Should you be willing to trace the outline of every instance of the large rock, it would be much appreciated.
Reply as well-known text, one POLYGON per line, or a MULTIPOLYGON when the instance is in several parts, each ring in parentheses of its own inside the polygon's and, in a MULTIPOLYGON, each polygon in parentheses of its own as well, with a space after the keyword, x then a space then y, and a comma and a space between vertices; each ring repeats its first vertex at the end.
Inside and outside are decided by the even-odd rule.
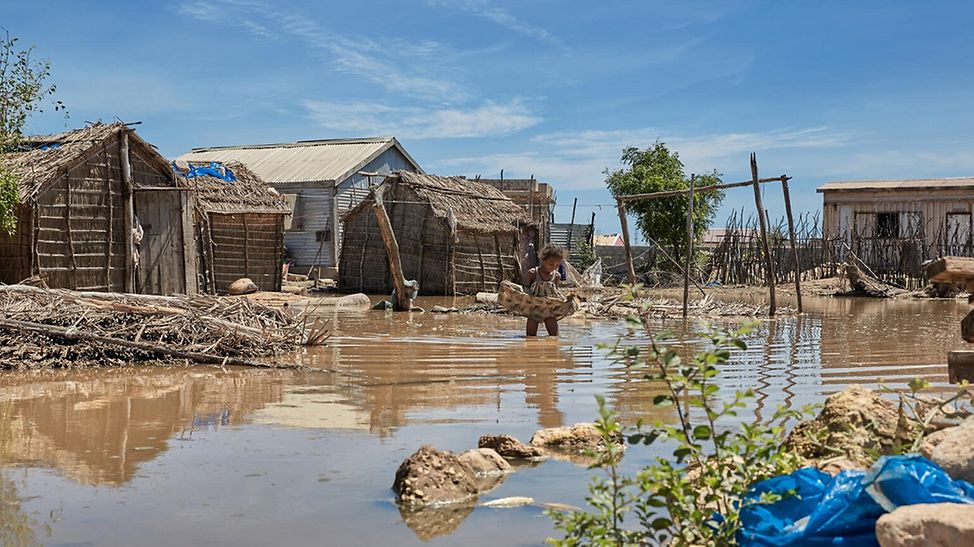
POLYGON ((244 295, 254 293, 259 290, 258 286, 249 278, 241 278, 229 284, 227 291, 229 295, 244 295))
POLYGON ((950 427, 935 431, 924 436, 918 448, 920 454, 929 459, 931 459, 935 448, 950 434, 954 427, 950 427))
POLYGON ((478 475, 494 475, 507 473, 513 470, 512 466, 501 456, 494 450, 490 448, 478 448, 461 453, 458 458, 478 475))
POLYGON ((923 504, 904 506, 882 516, 877 520, 876 529, 877 539, 882 547, 968 547, 974 544, 974 504, 941 503, 943 504, 923 504))
POLYGON ((974 482, 974 416, 968 418, 958 426, 947 429, 940 441, 932 451, 930 458, 947 472, 952 478, 965 480, 969 482, 974 482))
MULTIPOLYGON (((536 432, 530 440, 529 444, 536 447, 581 453, 589 451, 600 451, 604 449, 605 445, 603 437, 592 423, 579 423, 574 425, 543 429, 536 432)), ((622 444, 622 435, 617 435, 612 440, 618 444, 622 444)))
POLYGON ((898 439, 898 426, 899 416, 897 404, 868 389, 853 385, 844 391, 834 394, 827 399, 821 412, 815 419, 798 423, 786 440, 787 448, 808 459, 833 458, 841 453, 854 463, 868 467, 874 459, 868 454, 875 451, 885 455, 891 453, 897 444, 906 439, 898 439))
POLYGON ((439 451, 428 445, 424 445, 402 462, 396 473, 393 488, 400 503, 412 506, 421 506, 435 504, 450 504, 470 501, 475 498, 479 490, 475 480, 475 472, 454 454, 447 451, 439 451))
POLYGON ((504 458, 513 459, 528 459, 544 457, 543 451, 536 447, 527 445, 508 435, 487 435, 479 437, 478 448, 491 448, 504 458))

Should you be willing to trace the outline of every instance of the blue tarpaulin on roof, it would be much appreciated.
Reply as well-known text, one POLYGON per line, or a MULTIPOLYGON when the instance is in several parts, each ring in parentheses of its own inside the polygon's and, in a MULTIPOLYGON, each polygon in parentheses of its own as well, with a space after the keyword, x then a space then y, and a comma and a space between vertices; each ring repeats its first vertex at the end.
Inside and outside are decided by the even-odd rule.
POLYGON ((867 471, 842 471, 834 477, 815 468, 804 468, 787 475, 772 478, 753 485, 745 497, 745 507, 740 511, 741 527, 737 538, 740 545, 767 547, 806 545, 876 546, 875 523, 880 516, 900 506, 925 503, 974 503, 974 486, 965 481, 953 479, 936 464, 920 455, 882 457, 867 471), (778 502, 758 503, 762 497, 769 494, 782 497, 778 502))
POLYGON ((235 182, 237 179, 231 170, 227 167, 217 162, 212 162, 207 165, 195 166, 190 166, 186 172, 181 171, 174 161, 172 167, 176 173, 187 178, 193 178, 197 176, 209 176, 221 179, 228 182, 235 182))

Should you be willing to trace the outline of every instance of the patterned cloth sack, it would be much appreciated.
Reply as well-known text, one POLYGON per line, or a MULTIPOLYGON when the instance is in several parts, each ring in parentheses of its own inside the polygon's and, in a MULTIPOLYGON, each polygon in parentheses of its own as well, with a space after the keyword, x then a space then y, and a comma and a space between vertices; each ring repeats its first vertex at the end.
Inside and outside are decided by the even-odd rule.
MULTIPOLYGON (((498 295, 498 304, 509 311, 534 320, 540 323, 549 318, 560 319, 573 314, 577 311, 579 302, 577 298, 573 296, 567 297, 561 294, 552 282, 542 282, 541 285, 552 285, 544 288, 543 296, 537 296, 527 293, 522 286, 509 281, 502 281, 498 295), (548 295, 552 287, 554 294, 548 295)), ((535 283, 532 288, 538 287, 539 283, 535 283)))

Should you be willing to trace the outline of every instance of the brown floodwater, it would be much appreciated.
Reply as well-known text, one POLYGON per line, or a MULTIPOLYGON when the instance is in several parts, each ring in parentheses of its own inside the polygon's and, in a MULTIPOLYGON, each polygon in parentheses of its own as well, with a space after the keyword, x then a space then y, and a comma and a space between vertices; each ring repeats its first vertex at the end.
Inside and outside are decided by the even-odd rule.
MULTIPOLYGON (((178 367, 0 374, 0 540, 1 544, 88 545, 362 545, 434 543, 444 545, 538 545, 555 532, 537 504, 513 509, 461 507, 431 513, 403 514, 394 503, 390 488, 398 463, 424 443, 455 451, 473 448, 481 434, 508 433, 526 441, 536 429, 594 419, 596 394, 604 394, 626 421, 672 419, 650 405, 659 389, 616 362, 598 344, 620 340, 641 344, 647 337, 622 321, 564 320, 560 338, 524 339, 522 320, 504 316, 331 312, 335 330, 329 346, 312 350, 302 357, 308 366, 331 372, 178 367)), ((963 346, 958 325, 968 307, 961 301, 807 299, 807 314, 760 321, 747 338, 750 349, 736 352, 720 378, 723 395, 749 386, 757 392, 752 411, 763 416, 782 404, 803 406, 851 384, 901 386, 919 375, 942 387, 946 384, 945 351, 963 346)), ((479 501, 528 495, 538 501, 583 505, 589 471, 566 461, 549 461, 509 476, 479 501)), ((699 344, 692 335, 704 329, 704 322, 668 319, 653 326, 674 333, 672 344, 688 347, 699 344)), ((623 467, 632 471, 655 454, 640 447, 628 452, 623 467)))

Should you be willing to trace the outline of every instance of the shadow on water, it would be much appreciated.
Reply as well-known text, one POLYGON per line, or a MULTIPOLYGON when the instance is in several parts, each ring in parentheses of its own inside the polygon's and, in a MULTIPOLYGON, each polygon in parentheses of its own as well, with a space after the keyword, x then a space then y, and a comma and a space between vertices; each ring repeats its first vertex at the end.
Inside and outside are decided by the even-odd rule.
MULTIPOLYGON (((211 368, 143 368, 0 375, 0 397, 4 410, 0 424, 0 492, 3 496, 3 536, 57 543, 123 543, 135 533, 146 545, 179 543, 252 544, 346 544, 417 543, 448 535, 450 544, 539 543, 553 531, 537 507, 501 510, 467 506, 420 513, 397 510, 389 488, 398 463, 423 443, 458 452, 473 447, 482 433, 509 433, 526 441, 536 429, 591 420, 595 414, 594 394, 603 394, 627 421, 673 419, 650 404, 661 388, 641 380, 642 372, 616 364, 598 344, 618 340, 645 344, 647 335, 620 322, 563 321, 561 338, 525 339, 521 320, 502 316, 334 312, 335 332, 329 346, 310 350, 301 357, 308 367, 331 370, 302 372, 211 368)), ((967 309, 962 302, 808 299, 806 315, 759 321, 748 338, 749 350, 737 353, 720 378, 722 395, 750 387, 756 391, 755 414, 766 415, 779 405, 803 406, 854 383, 899 386, 918 375, 945 386, 945 352, 963 345, 956 325, 967 309)), ((527 494, 542 502, 583 505, 588 470, 568 462, 552 461, 510 476, 481 499, 527 494)), ((670 319, 653 324, 654 331, 673 331, 671 343, 687 354, 699 345, 703 322, 670 319)), ((653 454, 634 448, 623 463, 631 471, 653 454)))

